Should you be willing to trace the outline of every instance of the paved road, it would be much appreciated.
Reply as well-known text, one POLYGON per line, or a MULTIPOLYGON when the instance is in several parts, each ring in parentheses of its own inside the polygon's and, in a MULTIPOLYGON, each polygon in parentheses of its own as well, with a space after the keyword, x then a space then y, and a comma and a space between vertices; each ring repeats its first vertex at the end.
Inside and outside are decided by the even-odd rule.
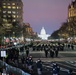
MULTIPOLYGON (((52 75, 52 67, 51 66, 52 62, 56 62, 60 67, 60 75, 67 75, 69 69, 72 69, 73 70, 75 74, 72 75, 76 75, 76 67, 75 69, 76 65, 76 51, 60 51, 58 57, 56 58, 57 57, 51 58, 50 58, 49 54, 47 58, 45 58, 45 56, 44 51, 31 51, 30 54, 33 58, 35 64, 35 61, 39 58, 42 60, 43 64, 43 66, 42 75, 52 75)), ((36 63, 34 66, 34 72, 36 72, 32 75, 37 75, 36 65, 35 67, 36 63)), ((20 52, 20 57, 22 55, 26 56, 26 53, 24 52, 20 52)), ((23 69, 22 68, 22 70, 23 70, 23 69)), ((26 72, 26 71, 25 70, 25 72, 26 72)))
MULTIPOLYGON (((29 55, 31 55, 35 61, 39 58, 43 61, 51 62, 52 61, 75 61, 76 59, 76 51, 60 51, 58 57, 51 58, 49 54, 48 53, 48 57, 46 59, 44 52, 45 51, 31 51, 29 55)), ((26 56, 26 53, 25 52, 21 52, 20 55, 22 55, 26 56)))
MULTIPOLYGON (((33 58, 34 62, 35 60, 36 62, 39 57, 44 63, 43 64, 43 75, 52 75, 52 71, 51 66, 50 67, 51 62, 56 62, 60 67, 60 75, 67 75, 69 69, 72 69, 74 71, 73 74, 74 75, 76 75, 76 67, 75 69, 76 65, 76 51, 71 51, 73 50, 69 51, 60 51, 58 57, 51 58, 48 53, 48 57, 46 59, 45 56, 44 51, 31 51, 30 54, 33 58), (47 74, 48 73, 50 74, 47 74)), ((19 55, 24 54, 26 57, 26 55, 25 51, 24 53, 22 53, 19 55)))

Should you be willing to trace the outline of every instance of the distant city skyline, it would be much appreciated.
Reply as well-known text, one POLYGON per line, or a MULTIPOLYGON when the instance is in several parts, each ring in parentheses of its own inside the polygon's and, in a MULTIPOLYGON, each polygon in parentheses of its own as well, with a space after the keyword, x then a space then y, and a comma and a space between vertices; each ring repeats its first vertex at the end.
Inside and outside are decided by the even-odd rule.
POLYGON ((71 2, 73 0, 22 0, 23 2, 23 18, 25 23, 30 23, 31 27, 32 27, 34 32, 40 33, 41 28, 44 27, 46 31, 46 33, 50 34, 56 30, 59 29, 62 23, 67 21, 68 15, 68 6, 71 2))

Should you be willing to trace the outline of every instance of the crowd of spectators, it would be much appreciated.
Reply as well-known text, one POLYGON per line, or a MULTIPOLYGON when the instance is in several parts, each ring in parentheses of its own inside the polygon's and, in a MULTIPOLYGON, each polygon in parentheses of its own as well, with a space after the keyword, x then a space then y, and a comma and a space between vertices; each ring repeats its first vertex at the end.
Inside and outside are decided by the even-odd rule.
MULTIPOLYGON (((32 56, 29 56, 29 53, 31 47, 33 51, 42 51, 42 49, 45 53, 45 57, 47 58, 48 57, 48 53, 50 53, 50 57, 52 58, 55 57, 53 56, 58 57, 58 52, 61 51, 59 50, 64 51, 64 49, 65 45, 63 44, 50 44, 52 45, 48 44, 49 45, 45 44, 47 45, 41 44, 43 45, 33 45, 23 46, 19 48, 11 48, 10 50, 10 48, 6 50, 6 55, 7 53, 5 60, 6 63, 16 67, 19 68, 20 68, 26 72, 30 73, 32 75, 38 75, 36 74, 41 75, 42 75, 42 62, 39 58, 36 62, 33 62, 33 60, 32 56), (24 56, 20 57, 19 54, 19 50, 20 52, 25 50, 26 52, 26 56, 24 56)), ((59 66, 56 65, 58 64, 53 64, 53 66, 52 73, 55 73, 53 72, 58 73, 56 75, 60 74, 59 73, 59 66)), ((73 51, 74 49, 74 45, 73 44, 69 45, 68 43, 67 47, 72 49, 73 51)), ((4 68, 0 69, 2 74, 4 71, 2 69, 4 68)), ((1 60, 4 58, 0 57, 1 60)), ((9 75, 13 75, 15 74, 11 74, 9 75)), ((56 74, 52 74, 54 75, 56 74)))

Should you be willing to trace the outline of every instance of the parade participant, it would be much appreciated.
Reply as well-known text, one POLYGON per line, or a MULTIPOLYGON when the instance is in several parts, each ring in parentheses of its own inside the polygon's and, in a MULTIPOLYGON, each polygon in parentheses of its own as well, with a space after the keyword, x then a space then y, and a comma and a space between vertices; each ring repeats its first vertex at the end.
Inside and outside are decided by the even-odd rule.
POLYGON ((51 53, 51 57, 54 58, 54 50, 52 48, 51 53))
POLYGON ((71 44, 71 49, 74 50, 74 46, 75 45, 71 44))
POLYGON ((44 48, 45 54, 46 59, 48 55, 48 48, 46 46, 45 50, 44 48))
POLYGON ((59 53, 57 46, 55 49, 55 56, 58 57, 58 51, 59 53))
POLYGON ((50 51, 50 57, 52 57, 52 49, 48 50, 50 51))
POLYGON ((42 73, 42 62, 39 58, 36 62, 37 67, 37 71, 38 75, 41 75, 42 73))

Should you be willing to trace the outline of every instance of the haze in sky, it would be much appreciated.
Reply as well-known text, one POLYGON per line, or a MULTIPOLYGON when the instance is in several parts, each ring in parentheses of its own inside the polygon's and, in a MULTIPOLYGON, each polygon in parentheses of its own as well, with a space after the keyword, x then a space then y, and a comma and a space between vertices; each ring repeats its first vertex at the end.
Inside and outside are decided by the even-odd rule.
POLYGON ((24 23, 30 23, 30 25, 33 29, 34 32, 40 33, 41 28, 44 27, 46 31, 46 33, 50 34, 56 30, 59 29, 62 23, 67 21, 68 13, 68 6, 71 2, 73 0, 22 0, 23 2, 23 15, 24 23))

